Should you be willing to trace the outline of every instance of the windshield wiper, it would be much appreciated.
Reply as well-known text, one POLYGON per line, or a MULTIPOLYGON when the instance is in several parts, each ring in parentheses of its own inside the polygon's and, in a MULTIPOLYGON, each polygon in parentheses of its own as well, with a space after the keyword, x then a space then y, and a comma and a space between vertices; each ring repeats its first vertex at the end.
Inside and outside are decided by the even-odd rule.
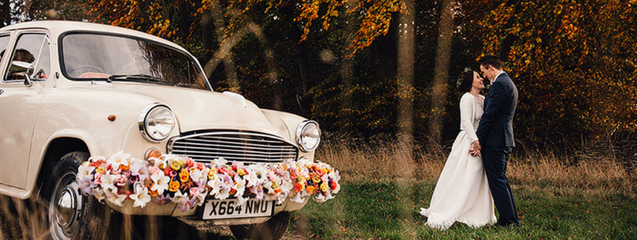
POLYGON ((140 81, 138 80, 145 81, 150 81, 154 82, 163 83, 164 81, 159 77, 149 75, 145 74, 124 74, 122 75, 112 75, 108 77, 107 81, 110 82, 114 80, 135 80, 140 81))

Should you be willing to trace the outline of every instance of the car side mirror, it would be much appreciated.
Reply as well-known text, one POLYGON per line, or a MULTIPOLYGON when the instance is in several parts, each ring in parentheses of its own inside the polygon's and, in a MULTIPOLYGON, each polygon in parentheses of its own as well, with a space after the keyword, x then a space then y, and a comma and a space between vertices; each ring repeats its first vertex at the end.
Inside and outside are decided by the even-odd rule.
POLYGON ((12 61, 12 66, 14 66, 27 69, 26 70, 25 75, 24 85, 29 86, 30 86, 34 83, 33 82, 31 79, 31 75, 32 75, 34 71, 34 67, 33 64, 27 62, 21 61, 12 61))

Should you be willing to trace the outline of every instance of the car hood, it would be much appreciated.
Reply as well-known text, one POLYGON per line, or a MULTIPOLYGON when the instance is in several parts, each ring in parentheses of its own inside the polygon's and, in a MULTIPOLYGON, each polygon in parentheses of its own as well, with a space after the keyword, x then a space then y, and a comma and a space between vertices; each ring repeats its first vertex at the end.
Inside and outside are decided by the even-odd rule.
POLYGON ((169 106, 175 115, 179 124, 180 132, 189 132, 209 130, 232 130, 251 131, 265 133, 288 139, 292 142, 290 131, 283 120, 271 114, 266 114, 256 105, 252 102, 245 99, 239 94, 228 92, 217 92, 176 87, 144 84, 122 83, 113 82, 112 87, 121 92, 126 91, 146 96, 152 99, 156 102, 165 104, 169 106))

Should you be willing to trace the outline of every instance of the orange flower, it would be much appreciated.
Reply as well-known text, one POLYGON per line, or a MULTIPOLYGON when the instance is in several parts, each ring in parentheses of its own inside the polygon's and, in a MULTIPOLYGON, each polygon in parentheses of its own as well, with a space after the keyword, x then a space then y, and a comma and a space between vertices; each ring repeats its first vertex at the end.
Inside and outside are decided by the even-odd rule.
POLYGON ((337 187, 337 183, 333 181, 330 181, 330 186, 332 190, 335 190, 337 187))
POLYGON ((180 184, 178 181, 175 181, 171 180, 169 184, 169 188, 168 190, 172 192, 175 192, 179 190, 180 184))
POLYGON ((150 196, 154 197, 158 196, 158 191, 156 190, 150 190, 149 193, 150 196))
POLYGON ((126 162, 127 163, 121 164, 119 168, 123 171, 126 171, 130 169, 130 163, 126 162))
POLYGON ((189 179, 189 174, 188 170, 184 169, 182 169, 179 174, 181 182, 187 182, 189 179))
POLYGON ((293 187, 293 190, 298 193, 299 192, 303 190, 303 184, 299 183, 295 183, 293 187))
POLYGON ((306 192, 310 194, 312 194, 314 192, 315 188, 312 186, 307 186, 306 188, 306 192))

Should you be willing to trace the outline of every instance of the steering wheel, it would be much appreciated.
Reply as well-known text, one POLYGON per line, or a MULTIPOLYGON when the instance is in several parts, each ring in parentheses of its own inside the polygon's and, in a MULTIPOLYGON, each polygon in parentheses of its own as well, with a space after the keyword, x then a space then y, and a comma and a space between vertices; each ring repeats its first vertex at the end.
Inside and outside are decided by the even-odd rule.
MULTIPOLYGON (((72 68, 68 71, 69 75, 71 75, 76 76, 75 72, 76 72, 81 69, 92 70, 97 70, 99 74, 100 73, 105 73, 102 69, 96 66, 92 65, 80 65, 72 68)), ((85 72, 87 72, 86 70, 85 72)), ((82 73, 84 73, 83 71, 82 73)))

